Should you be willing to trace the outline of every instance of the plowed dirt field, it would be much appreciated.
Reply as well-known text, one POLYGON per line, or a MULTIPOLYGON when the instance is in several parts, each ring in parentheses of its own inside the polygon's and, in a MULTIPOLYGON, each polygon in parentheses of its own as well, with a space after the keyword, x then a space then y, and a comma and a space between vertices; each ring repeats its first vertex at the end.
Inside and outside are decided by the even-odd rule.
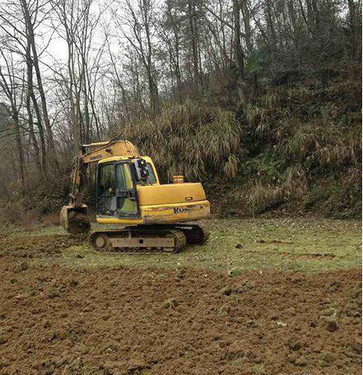
POLYGON ((271 269, 242 271, 236 274, 203 268, 137 268, 126 266, 69 267, 57 262, 70 247, 79 245, 83 242, 58 233, 44 236, 3 237, 0 241, 0 374, 237 374, 361 374, 361 272, 358 268, 315 273, 281 272, 271 269))

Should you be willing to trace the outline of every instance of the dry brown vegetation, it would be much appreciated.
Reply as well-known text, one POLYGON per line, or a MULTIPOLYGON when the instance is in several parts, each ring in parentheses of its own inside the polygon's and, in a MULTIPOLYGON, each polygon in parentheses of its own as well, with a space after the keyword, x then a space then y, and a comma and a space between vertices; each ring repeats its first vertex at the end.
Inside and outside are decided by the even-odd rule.
POLYGON ((168 106, 157 119, 133 123, 122 130, 122 135, 139 145, 144 152, 151 155, 165 176, 169 173, 183 173, 190 179, 201 179, 205 182, 210 196, 214 199, 216 213, 249 216, 280 208, 290 213, 301 214, 311 212, 334 217, 359 217, 361 204, 361 131, 359 66, 353 65, 334 69, 335 79, 323 85, 320 69, 308 75, 313 78, 307 87, 300 82, 280 87, 269 86, 249 109, 249 126, 244 126, 238 123, 231 111, 188 100, 184 103, 168 106))

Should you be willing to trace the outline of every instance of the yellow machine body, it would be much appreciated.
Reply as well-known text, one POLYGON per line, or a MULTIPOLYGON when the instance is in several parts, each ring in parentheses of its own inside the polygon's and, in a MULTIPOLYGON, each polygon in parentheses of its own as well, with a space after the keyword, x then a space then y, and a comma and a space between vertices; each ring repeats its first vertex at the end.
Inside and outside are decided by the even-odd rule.
MULTIPOLYGON (((140 185, 136 186, 139 209, 139 217, 131 218, 122 218, 97 215, 97 222, 105 224, 128 224, 132 225, 139 224, 172 224, 193 221, 206 218, 210 213, 210 204, 206 197, 202 184, 198 183, 190 183, 160 184, 158 174, 151 158, 146 156, 141 156, 147 163, 151 165, 156 180, 154 184, 140 185)), ((122 161, 126 161, 130 158, 121 156, 123 157, 111 157, 101 160, 99 164, 122 161)))
POLYGON ((63 206, 60 215, 60 222, 69 233, 85 235, 89 234, 91 227, 87 208, 82 199, 82 189, 86 180, 90 164, 96 166, 96 219, 99 224, 121 224, 120 229, 96 231, 90 235, 90 242, 97 251, 133 251, 137 250, 146 251, 159 251, 176 252, 183 248, 187 243, 201 245, 208 239, 209 233, 204 226, 193 222, 210 216, 210 204, 200 183, 184 183, 183 176, 173 176, 171 184, 161 184, 154 164, 150 157, 140 155, 139 150, 129 141, 114 140, 109 142, 102 142, 82 145, 80 152, 75 161, 71 177, 72 186, 69 205, 63 206))

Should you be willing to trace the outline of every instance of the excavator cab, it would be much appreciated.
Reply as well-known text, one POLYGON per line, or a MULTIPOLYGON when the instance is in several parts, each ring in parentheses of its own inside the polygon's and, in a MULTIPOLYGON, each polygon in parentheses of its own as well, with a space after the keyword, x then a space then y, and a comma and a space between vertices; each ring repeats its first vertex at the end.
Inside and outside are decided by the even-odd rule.
POLYGON ((121 161, 119 162, 104 163, 99 165, 97 177, 97 214, 100 216, 111 216, 131 218, 140 216, 140 212, 138 203, 136 186, 137 180, 137 175, 133 161, 121 161))

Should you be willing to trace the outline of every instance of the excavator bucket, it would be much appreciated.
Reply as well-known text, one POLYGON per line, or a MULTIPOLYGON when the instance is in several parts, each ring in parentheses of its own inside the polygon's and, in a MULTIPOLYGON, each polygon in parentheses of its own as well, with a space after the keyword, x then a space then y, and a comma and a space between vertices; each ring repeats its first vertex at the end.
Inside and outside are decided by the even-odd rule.
POLYGON ((60 214, 60 221, 61 225, 65 228, 68 233, 75 235, 87 235, 89 232, 91 227, 86 205, 84 205, 77 207, 74 205, 70 204, 62 207, 60 214))

